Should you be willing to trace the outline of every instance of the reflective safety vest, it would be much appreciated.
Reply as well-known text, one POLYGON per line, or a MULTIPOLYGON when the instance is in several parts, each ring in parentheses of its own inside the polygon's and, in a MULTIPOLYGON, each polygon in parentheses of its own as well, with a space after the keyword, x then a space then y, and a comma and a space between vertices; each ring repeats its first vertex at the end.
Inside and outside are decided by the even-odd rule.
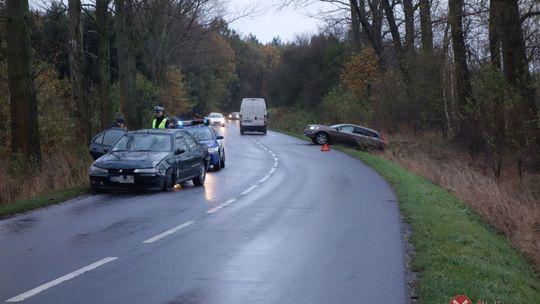
POLYGON ((152 128, 160 128, 165 129, 167 127, 166 124, 168 120, 166 117, 163 117, 163 118, 158 126, 156 126, 157 123, 157 119, 154 119, 152 123, 152 128))

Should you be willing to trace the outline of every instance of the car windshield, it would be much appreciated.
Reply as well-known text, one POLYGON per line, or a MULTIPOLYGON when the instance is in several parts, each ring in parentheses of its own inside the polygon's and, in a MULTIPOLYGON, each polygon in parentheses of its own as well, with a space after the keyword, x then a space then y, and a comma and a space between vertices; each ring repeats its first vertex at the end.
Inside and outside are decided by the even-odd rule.
POLYGON ((222 114, 216 113, 210 113, 208 117, 211 118, 221 118, 222 116, 222 114))
POLYGON ((191 134, 199 141, 203 141, 212 140, 213 138, 213 136, 211 130, 207 127, 203 127, 205 128, 195 128, 187 129, 187 131, 191 134))
POLYGON ((171 142, 171 136, 167 134, 128 134, 121 138, 116 144, 111 151, 133 151, 158 152, 170 152, 172 147, 171 142))

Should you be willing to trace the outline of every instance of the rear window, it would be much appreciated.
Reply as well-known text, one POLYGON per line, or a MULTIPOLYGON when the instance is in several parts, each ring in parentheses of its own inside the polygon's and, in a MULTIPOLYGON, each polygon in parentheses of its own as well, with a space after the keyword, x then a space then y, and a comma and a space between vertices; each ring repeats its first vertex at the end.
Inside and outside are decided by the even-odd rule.
POLYGON ((171 141, 171 136, 166 134, 145 134, 141 133, 139 134, 132 134, 122 137, 114 147, 112 151, 121 151, 154 152, 170 152, 172 144, 171 141))
POLYGON ((212 133, 210 129, 206 127, 202 128, 194 128, 186 129, 195 139, 199 141, 203 141, 212 140, 213 138, 212 133))
POLYGON ((117 140, 124 135, 125 132, 120 130, 109 130, 111 131, 106 131, 104 134, 103 140, 103 144, 107 146, 111 146, 116 143, 117 140))

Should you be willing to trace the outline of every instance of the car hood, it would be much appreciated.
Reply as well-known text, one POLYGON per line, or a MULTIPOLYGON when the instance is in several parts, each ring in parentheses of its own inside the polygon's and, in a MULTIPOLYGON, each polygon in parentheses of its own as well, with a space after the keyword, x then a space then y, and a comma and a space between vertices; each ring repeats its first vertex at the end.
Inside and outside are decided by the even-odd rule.
POLYGON ((202 144, 204 144, 208 147, 214 147, 220 145, 215 141, 217 140, 206 140, 204 141, 198 141, 202 144))
POLYGON ((95 166, 106 169, 124 169, 147 168, 151 168, 157 166, 157 164, 169 155, 169 152, 112 152, 104 155, 94 162, 95 166))

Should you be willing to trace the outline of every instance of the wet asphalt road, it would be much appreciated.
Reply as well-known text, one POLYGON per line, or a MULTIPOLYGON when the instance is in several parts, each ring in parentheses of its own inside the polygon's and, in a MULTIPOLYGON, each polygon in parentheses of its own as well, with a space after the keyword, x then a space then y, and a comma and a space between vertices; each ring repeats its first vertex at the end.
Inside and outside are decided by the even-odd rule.
POLYGON ((0 221, 0 301, 21 301, 25 303, 274 303, 406 303, 404 257, 401 238, 398 208, 390 188, 377 174, 359 162, 337 151, 322 153, 320 147, 277 133, 240 136, 236 123, 231 123, 219 130, 225 137, 227 167, 219 172, 209 172, 205 187, 193 187, 190 182, 176 192, 101 194, 0 221))

